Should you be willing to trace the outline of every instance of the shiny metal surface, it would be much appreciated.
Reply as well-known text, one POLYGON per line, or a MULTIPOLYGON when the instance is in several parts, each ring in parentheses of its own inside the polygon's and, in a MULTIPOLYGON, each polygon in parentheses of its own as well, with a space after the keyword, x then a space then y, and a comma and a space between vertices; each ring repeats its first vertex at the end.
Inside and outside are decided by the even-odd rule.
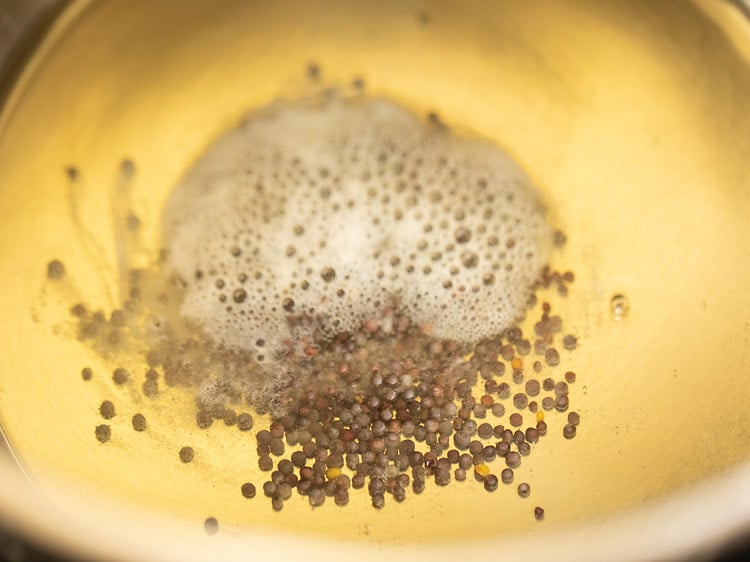
MULTIPOLYGON (((640 508, 640 521, 664 522, 670 514, 694 532, 660 542, 648 535, 654 553, 676 553, 724 535, 705 521, 725 520, 727 533, 749 523, 750 509, 742 469, 750 454, 747 372, 750 367, 750 104, 750 31, 730 3, 651 1, 501 2, 261 3, 226 0, 220 5, 184 0, 177 10, 171 2, 78 2, 65 12, 15 88, 0 117, 0 336, 0 423, 36 487, 54 503, 64 501, 71 521, 90 521, 88 503, 103 497, 125 515, 120 530, 90 524, 118 544, 122 560, 138 550, 126 537, 153 514, 197 529, 208 514, 220 517, 224 537, 211 544, 229 556, 245 539, 261 549, 352 549, 364 556, 403 547, 431 553, 436 539, 445 558, 455 549, 482 552, 503 548, 551 553, 559 543, 581 550, 564 553, 572 559, 624 559, 641 552, 635 524, 606 525, 614 516, 640 508), (159 250, 158 213, 172 186, 207 144, 249 110, 281 96, 294 97, 308 87, 303 70, 311 59, 321 64, 326 82, 345 85, 361 75, 371 93, 393 98, 421 112, 437 111, 452 128, 492 139, 516 157, 542 187, 554 219, 571 241, 555 260, 578 275, 570 297, 555 304, 582 344, 566 365, 580 375, 572 396, 585 422, 571 443, 554 434, 522 467, 548 517, 541 526, 528 515, 532 506, 508 490, 489 495, 477 486, 449 486, 374 513, 364 500, 339 511, 333 505, 312 513, 301 498, 276 515, 260 497, 251 505, 237 493, 237 486, 254 474, 254 444, 237 432, 194 429, 190 393, 173 390, 147 412, 151 431, 100 447, 92 437, 100 400, 115 395, 132 409, 147 407, 136 393, 121 397, 104 375, 84 385, 78 372, 86 364, 102 375, 112 367, 66 335, 66 310, 75 297, 108 307, 117 285, 110 197, 120 159, 132 157, 139 167, 134 196, 144 225, 148 251, 159 250), (64 168, 80 167, 79 217, 101 249, 91 252, 71 215, 64 168), (73 283, 60 289, 44 283, 44 265, 52 258, 63 258, 73 283), (682 493, 714 477, 720 481, 699 500, 708 512, 690 514, 696 503, 682 493), (188 441, 207 455, 187 471, 174 452, 188 441), (628 296, 631 311, 620 323, 611 319, 610 298, 619 292, 628 296), (601 543, 565 543, 574 528, 598 535, 601 543), (284 542, 262 538, 279 532, 284 542)), ((154 552, 182 557, 201 552, 203 538, 165 531, 152 535, 154 552)), ((31 510, 18 520, 79 550, 101 548, 71 529, 49 530, 31 510)), ((17 487, 5 504, 16 506, 17 487)), ((128 416, 117 421, 125 435, 128 416)))

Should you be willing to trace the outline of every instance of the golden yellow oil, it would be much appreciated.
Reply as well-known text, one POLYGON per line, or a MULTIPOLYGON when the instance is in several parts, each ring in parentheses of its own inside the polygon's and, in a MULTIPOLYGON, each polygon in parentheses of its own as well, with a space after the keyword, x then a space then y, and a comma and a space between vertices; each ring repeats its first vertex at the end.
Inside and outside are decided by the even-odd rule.
POLYGON ((223 533, 268 528, 370 541, 408 541, 505 535, 539 528, 532 507, 545 506, 547 527, 599 518, 700 481, 748 458, 750 444, 743 437, 750 425, 745 379, 750 363, 750 249, 750 174, 746 159, 750 151, 750 70, 746 35, 724 33, 734 23, 725 12, 708 14, 693 2, 606 0, 514 2, 224 2, 136 3, 124 1, 74 2, 30 63, 0 117, 0 424, 22 465, 40 490, 62 479, 85 495, 105 494, 133 506, 195 521, 198 533, 206 516, 218 517, 223 533), (119 296, 111 194, 123 157, 137 163, 131 202, 143 223, 142 266, 159 251, 159 215, 170 190, 209 143, 249 111, 280 97, 296 97, 311 87, 304 70, 312 60, 321 65, 323 82, 346 87, 360 77, 368 93, 393 99, 421 113, 436 111, 451 127, 489 138, 512 154, 542 188, 553 220, 570 240, 554 264, 577 273, 569 298, 554 303, 581 345, 563 364, 579 374, 571 397, 583 419, 577 438, 564 441, 561 420, 518 472, 515 481, 529 480, 533 495, 522 500, 510 486, 489 494, 474 482, 455 483, 373 511, 366 494, 355 495, 343 510, 329 503, 314 511, 298 496, 276 514, 262 496, 247 501, 238 491, 244 481, 261 482, 252 436, 215 423, 207 432, 195 428, 191 392, 172 388, 154 402, 111 383, 111 365, 68 336, 67 308, 79 299, 105 308, 116 306, 119 296), (101 446, 92 434, 102 399, 117 401, 112 440, 101 446), (64 261, 70 282, 52 285, 45 281, 45 264, 55 257, 64 261), (628 313, 616 321, 610 301, 617 294, 627 297, 628 313), (139 411, 147 415, 148 431, 135 433, 129 417, 139 411), (196 448, 194 463, 182 464, 177 453, 184 444, 196 448), (73 189, 64 175, 69 165, 81 170, 73 189), (82 366, 94 369, 92 381, 81 381, 82 366))

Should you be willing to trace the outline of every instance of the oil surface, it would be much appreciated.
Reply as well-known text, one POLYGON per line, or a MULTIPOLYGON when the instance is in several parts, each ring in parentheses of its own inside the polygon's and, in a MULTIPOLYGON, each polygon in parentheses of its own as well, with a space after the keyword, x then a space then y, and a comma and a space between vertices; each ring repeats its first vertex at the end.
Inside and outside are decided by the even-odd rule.
POLYGON ((221 15, 189 1, 178 14, 161 5, 141 11, 113 1, 86 8, 56 40, 54 52, 43 53, 4 113, 0 129, 0 237, 2 372, 0 402, 2 425, 24 465, 43 490, 50 475, 63 478, 86 494, 102 493, 200 522, 215 505, 225 529, 264 526, 372 540, 424 540, 513 533, 539 524, 528 517, 530 506, 509 488, 490 495, 475 485, 448 487, 375 513, 364 501, 339 512, 333 504, 313 513, 301 500, 277 514, 237 493, 237 484, 253 478, 253 446, 241 433, 216 426, 205 432, 193 428, 191 393, 175 390, 149 417, 149 431, 133 433, 129 420, 144 400, 135 392, 112 428, 128 439, 114 439, 92 457, 92 424, 102 399, 117 394, 106 364, 53 332, 71 300, 45 291, 43 263, 61 257, 68 271, 87 279, 86 300, 114 305, 118 280, 110 195, 120 161, 127 156, 139 164, 131 201, 143 223, 143 266, 159 249, 158 219, 171 188, 208 143, 250 109, 305 87, 299 71, 311 60, 319 61, 327 79, 344 85, 361 76, 372 93, 397 100, 423 115, 436 110, 451 128, 474 132, 506 148, 542 189, 555 220, 570 238, 558 265, 575 270, 578 278, 568 300, 552 303, 581 338, 581 347, 568 365, 579 374, 581 414, 590 422, 571 443, 556 434, 523 468, 534 484, 533 499, 546 507, 546 525, 600 517, 695 482, 747 458, 748 444, 739 438, 749 422, 743 378, 749 364, 747 276, 750 203, 746 162, 750 123, 744 101, 750 88, 748 65, 698 10, 668 2, 612 2, 514 4, 431 3, 423 7, 393 3, 371 13, 366 5, 252 5, 229 2, 221 15), (64 168, 77 164, 81 171, 74 221, 64 168), (104 47, 91 51, 90 40, 114 18, 121 22, 104 47), (629 312, 615 323, 609 309, 613 295, 626 295, 629 312), (180 463, 177 444, 191 444, 199 453, 191 466, 180 463), (80 366, 91 365, 95 375, 88 384, 81 381, 80 366), (94 234, 81 246, 79 222, 94 234), (127 37, 129 50, 116 46, 127 37))

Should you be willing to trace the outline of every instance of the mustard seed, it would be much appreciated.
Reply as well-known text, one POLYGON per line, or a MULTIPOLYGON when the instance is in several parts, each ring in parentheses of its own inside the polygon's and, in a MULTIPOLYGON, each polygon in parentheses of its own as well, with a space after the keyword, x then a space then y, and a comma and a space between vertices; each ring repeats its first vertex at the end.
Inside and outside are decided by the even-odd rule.
POLYGON ((486 439, 492 436, 493 432, 493 428, 491 424, 487 423, 484 423, 479 426, 477 431, 480 438, 486 439))
POLYGON ((518 485, 518 495, 523 498, 529 497, 530 493, 530 488, 529 484, 524 482, 518 485))
POLYGON ((62 262, 56 259, 51 261, 47 265, 47 275, 50 280, 58 280, 64 277, 65 273, 65 268, 62 262))
POLYGON ((86 367, 82 369, 81 374, 83 380, 86 381, 91 380, 93 373, 91 368, 90 367, 86 367))
MULTIPOLYGON (((412 489, 415 494, 419 494, 423 492, 425 488, 425 480, 423 479, 419 479, 415 478, 412 483, 412 489)), ((373 504, 374 502, 374 497, 373 499, 373 504)))
POLYGON ((266 497, 271 498, 275 495, 277 490, 277 484, 271 481, 266 481, 263 485, 263 492, 266 497))
POLYGON ((563 345, 566 350, 573 350, 576 348, 577 344, 577 339, 575 336, 568 334, 563 339, 563 345))
POLYGON ((514 406, 518 409, 525 409, 528 404, 528 397, 523 393, 516 393, 513 397, 513 402, 514 406))
POLYGON ((490 491, 495 491, 498 486, 498 477, 493 474, 489 474, 484 477, 484 486, 485 490, 490 491))
POLYGON ((261 455, 258 460, 258 464, 259 468, 263 471, 269 471, 273 469, 274 464, 272 459, 267 455, 261 455))
POLYGON ((144 395, 150 398, 154 398, 158 393, 158 382, 155 380, 145 380, 142 386, 142 390, 144 395))
POLYGON ((237 415, 236 422, 237 426, 240 431, 247 431, 253 428, 253 418, 251 414, 247 413, 242 413, 237 415))
POLYGON ((560 359, 559 354, 556 349, 552 348, 548 348, 545 352, 545 360, 549 366, 555 366, 559 364, 560 359))
POLYGON ((110 400, 106 400, 101 403, 99 410, 102 417, 107 420, 112 419, 116 414, 114 405, 110 400))
POLYGON ((245 482, 241 487, 241 492, 244 498, 254 498, 256 494, 256 488, 253 483, 245 482))
POLYGON ((214 535, 218 532, 219 526, 217 519, 213 517, 210 517, 205 520, 204 525, 205 532, 209 535, 214 535))
POLYGON ((511 451, 505 456, 507 468, 518 468, 521 464, 521 454, 515 451, 511 451))
POLYGON ((196 415, 196 423, 200 429, 206 429, 211 426, 213 422, 213 418, 210 413, 206 410, 199 410, 196 415))
POLYGON ((508 383, 504 383, 499 384, 497 393, 499 398, 503 399, 507 399, 510 395, 510 387, 508 383))
POLYGON ((117 385, 121 385, 125 384, 128 380, 130 375, 129 371, 123 368, 117 368, 113 373, 113 380, 117 385))
POLYGON ((230 426, 235 425, 237 421, 237 414, 235 410, 231 408, 228 408, 224 410, 222 418, 226 426, 230 426))
POLYGON ((349 500, 349 494, 347 490, 341 488, 336 490, 334 494, 334 501, 337 506, 344 506, 348 504, 349 500))
POLYGON ((559 412, 563 412, 567 410, 569 405, 569 400, 567 395, 561 395, 556 398, 554 403, 555 405, 555 409, 559 412))
POLYGON ((135 431, 144 431, 146 428, 146 418, 142 414, 138 413, 132 417, 132 426, 135 431))
POLYGON ((506 468, 502 470, 501 475, 501 479, 503 483, 508 484, 512 483, 514 479, 514 474, 513 470, 509 468, 506 468))
POLYGON ((543 520, 544 518, 544 509, 540 507, 536 506, 534 510, 534 515, 536 520, 543 520))
POLYGON ((505 408, 502 403, 497 402, 493 404, 491 411, 494 416, 498 417, 502 417, 505 413, 505 408))
POLYGON ((185 446, 180 449, 179 454, 180 460, 184 463, 189 463, 193 461, 194 455, 194 448, 187 446, 185 446))
POLYGON ((98 441, 104 443, 110 440, 111 435, 111 431, 110 426, 105 424, 102 424, 95 427, 95 435, 98 441))
MULTIPOLYGON (((385 503, 385 496, 381 493, 377 493, 372 496, 372 504, 376 509, 380 509, 384 507, 385 503)), ((415 493, 419 493, 414 489, 415 493)), ((414 484, 416 487, 416 482, 414 484)), ((421 485, 424 486, 424 484, 421 485)))
POLYGON ((575 425, 569 423, 564 426, 563 430, 563 434, 566 439, 571 439, 575 437, 576 435, 577 430, 575 425))
POLYGON ((540 384, 538 380, 534 379, 529 379, 525 384, 525 390, 528 395, 533 397, 537 396, 540 392, 540 384))

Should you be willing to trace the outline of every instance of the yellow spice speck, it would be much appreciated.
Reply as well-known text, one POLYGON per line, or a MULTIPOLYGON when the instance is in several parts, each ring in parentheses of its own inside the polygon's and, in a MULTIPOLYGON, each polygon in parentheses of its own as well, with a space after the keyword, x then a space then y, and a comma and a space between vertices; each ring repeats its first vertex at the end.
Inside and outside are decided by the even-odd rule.
POLYGON ((482 463, 475 466, 474 469, 477 475, 484 477, 488 475, 490 471, 488 466, 482 463))
POLYGON ((326 470, 326 476, 328 480, 333 480, 340 476, 342 474, 342 470, 340 468, 336 467, 331 467, 326 470))

